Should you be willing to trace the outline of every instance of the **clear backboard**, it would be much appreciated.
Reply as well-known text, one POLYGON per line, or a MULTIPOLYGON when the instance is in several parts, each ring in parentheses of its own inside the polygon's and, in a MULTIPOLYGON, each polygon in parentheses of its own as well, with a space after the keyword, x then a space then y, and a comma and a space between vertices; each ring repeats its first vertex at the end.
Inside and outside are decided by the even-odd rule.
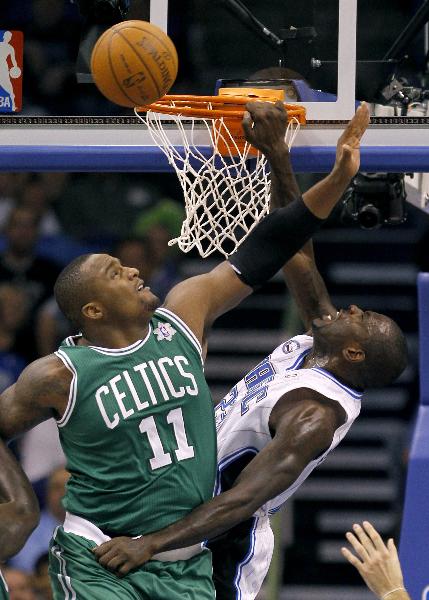
MULTIPOLYGON (((382 61, 412 14, 402 5, 403 19, 391 22, 390 3, 386 0, 378 15, 384 27, 377 27, 365 17, 364 4, 355 0, 327 0, 322 6, 314 0, 303 6, 276 0, 267 7, 254 0, 224 0, 214 3, 207 0, 184 0, 180 3, 167 0, 135 0, 131 5, 130 18, 147 18, 169 33, 179 50, 179 76, 173 88, 174 93, 215 93, 221 79, 226 83, 253 80, 268 81, 289 79, 286 88, 291 100, 298 100, 306 106, 308 123, 298 134, 292 154, 296 171, 325 172, 331 168, 335 154, 335 144, 345 123, 353 113, 358 100, 374 101, 377 89, 387 86, 395 72, 396 60, 382 61), (276 46, 275 39, 286 40, 282 46, 276 46), (255 21, 243 10, 243 6, 250 11, 255 21)), ((169 171, 170 166, 131 111, 115 106, 100 96, 92 84, 77 84, 73 72, 75 67, 69 56, 47 51, 54 64, 37 63, 37 49, 55 48, 57 41, 51 32, 46 42, 35 46, 34 27, 48 30, 58 11, 66 12, 57 31, 68 41, 72 53, 77 53, 80 23, 76 5, 60 0, 53 0, 50 12, 25 20, 26 11, 9 8, 6 26, 24 30, 24 97, 22 113, 0 115, 0 168, 6 170, 64 170, 169 171), (68 75, 61 84, 67 93, 57 97, 52 91, 63 64, 67 64, 68 75), (39 105, 38 98, 45 93, 50 99, 47 109, 39 105)), ((406 114, 399 102, 392 102, 387 106, 373 105, 374 119, 363 141, 362 169, 368 171, 429 172, 429 147, 427 102, 411 102, 406 114)), ((201 147, 210 145, 206 133, 201 130, 201 147)), ((167 133, 175 140, 176 131, 172 126, 167 133)), ((415 51, 424 56, 422 27, 421 48, 415 51)))

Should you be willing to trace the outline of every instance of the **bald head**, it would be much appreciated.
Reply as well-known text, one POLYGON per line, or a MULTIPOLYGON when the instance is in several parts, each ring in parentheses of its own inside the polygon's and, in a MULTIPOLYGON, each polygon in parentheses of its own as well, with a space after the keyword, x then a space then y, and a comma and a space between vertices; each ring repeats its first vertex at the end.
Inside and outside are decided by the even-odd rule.
POLYGON ((386 316, 377 313, 373 313, 370 320, 369 327, 369 337, 363 344, 365 352, 365 361, 363 365, 364 388, 377 387, 381 387, 390 384, 399 377, 406 367, 408 358, 408 350, 405 336, 399 327, 393 320, 386 316))

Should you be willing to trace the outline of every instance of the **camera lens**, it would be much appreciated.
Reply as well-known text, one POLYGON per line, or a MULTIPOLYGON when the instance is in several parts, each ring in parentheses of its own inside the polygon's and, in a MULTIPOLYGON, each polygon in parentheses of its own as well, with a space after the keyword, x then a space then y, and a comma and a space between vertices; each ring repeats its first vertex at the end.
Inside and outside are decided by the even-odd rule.
POLYGON ((372 204, 368 204, 361 207, 357 215, 357 220, 361 228, 366 229, 375 229, 381 226, 382 222, 382 217, 379 209, 372 204))

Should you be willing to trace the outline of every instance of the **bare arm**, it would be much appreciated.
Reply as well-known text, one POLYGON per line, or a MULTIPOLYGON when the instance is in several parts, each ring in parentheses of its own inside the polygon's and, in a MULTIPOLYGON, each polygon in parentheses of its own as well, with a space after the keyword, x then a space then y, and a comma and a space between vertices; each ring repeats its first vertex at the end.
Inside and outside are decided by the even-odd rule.
POLYGON ((273 439, 249 464, 242 472, 232 488, 195 509, 183 519, 161 531, 136 540, 125 538, 117 538, 98 547, 94 552, 100 563, 107 568, 119 571, 121 575, 150 559, 157 552, 184 547, 221 534, 237 524, 251 517, 260 506, 286 489, 295 481, 308 463, 323 452, 331 443, 334 432, 338 425, 338 414, 331 404, 319 400, 320 395, 311 390, 300 390, 284 396, 279 402, 284 408, 275 418, 276 431, 273 439))
POLYGON ((22 469, 12 454, 4 444, 0 442, 0 494, 2 501, 0 505, 0 563, 14 555, 22 548, 30 534, 37 525, 39 520, 39 509, 37 499, 29 482, 22 469))
POLYGON ((204 346, 206 346, 206 339, 213 322, 222 314, 235 307, 245 298, 253 292, 252 288, 244 284, 236 274, 228 261, 224 261, 210 272, 206 274, 190 278, 176 285, 167 296, 164 306, 184 320, 204 346))
MULTIPOLYGON (((33 362, 24 370, 15 384, 0 395, 0 438, 5 440, 10 439, 24 432, 43 421, 62 414, 67 404, 71 375, 56 356, 52 355, 33 362)), ((28 537, 37 524, 39 517, 37 501, 33 491, 24 473, 4 444, 0 440, 0 495, 3 502, 0 506, 0 561, 5 560, 20 550, 28 537)))
MULTIPOLYGON (((249 121, 254 120, 257 113, 262 113, 252 128, 247 124, 247 134, 253 145, 260 149, 268 158, 271 170, 271 209, 285 206, 300 195, 300 190, 293 172, 288 148, 284 140, 287 126, 287 119, 283 104, 279 102, 268 110, 263 108, 261 104, 256 103, 248 107, 250 115, 249 121)), ((316 213, 324 218, 330 213, 326 209, 331 201, 336 203, 343 194, 351 179, 359 169, 360 161, 360 141, 369 123, 369 111, 364 103, 357 111, 338 141, 336 161, 332 172, 303 195, 304 202, 323 212, 316 213)), ((308 241, 303 247, 283 268, 285 280, 296 302, 302 319, 308 330, 313 319, 328 314, 334 315, 336 310, 332 303, 324 282, 317 268, 314 257, 312 241, 308 241)))
MULTIPOLYGON (((342 142, 337 158, 336 166, 330 175, 303 195, 303 200, 308 210, 306 215, 300 211, 298 217, 294 217, 297 213, 292 208, 295 202, 296 208, 303 205, 297 200, 291 202, 290 206, 281 209, 283 227, 287 227, 296 218, 289 230, 289 236, 285 234, 281 241, 270 235, 273 231, 267 223, 278 222, 275 218, 258 225, 239 250, 249 249, 247 256, 263 255, 265 260, 266 246, 273 248, 273 257, 278 256, 284 262, 305 244, 317 227, 313 221, 319 222, 328 216, 341 196, 350 180, 350 165, 356 169, 356 157, 359 158, 359 151, 342 142), (257 230, 261 233, 261 237, 255 234, 257 230), (252 244, 252 239, 256 241, 256 246, 252 244), (292 238, 299 233, 297 239, 292 238), (304 226, 309 224, 309 230, 304 226)), ((234 272, 230 264, 224 262, 208 274, 188 280, 173 288, 166 300, 165 307, 170 309, 183 319, 204 344, 208 330, 215 319, 223 313, 235 306, 251 293, 251 288, 243 283, 234 272)), ((267 154, 268 159, 275 162, 275 153, 281 145, 273 142, 273 129, 268 127, 273 109, 279 111, 280 107, 265 103, 250 103, 243 122, 243 126, 247 140, 258 147, 259 142, 265 138, 271 141, 266 144, 259 144, 260 149, 267 154)), ((364 104, 359 109, 346 130, 349 142, 358 145, 367 123, 368 110, 364 104)), ((283 189, 287 189, 290 181, 281 179, 283 171, 279 167, 276 171, 276 176, 280 179, 279 186, 283 189)), ((258 281, 261 273, 268 273, 265 261, 264 266, 258 274, 258 281)), ((282 263, 276 264, 271 267, 281 268, 282 263)), ((278 126, 276 132, 278 141, 278 126)))
POLYGON ((51 417, 58 417, 62 415, 67 405, 71 378, 71 374, 55 355, 49 355, 30 364, 22 373, 15 384, 3 392, 0 397, 0 437, 6 441, 19 435, 51 417))

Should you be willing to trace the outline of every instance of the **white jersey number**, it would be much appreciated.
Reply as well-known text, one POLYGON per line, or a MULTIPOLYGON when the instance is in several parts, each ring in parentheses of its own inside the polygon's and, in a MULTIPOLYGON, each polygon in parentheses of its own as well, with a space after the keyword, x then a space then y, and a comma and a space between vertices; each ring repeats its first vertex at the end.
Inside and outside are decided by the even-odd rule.
MULTIPOLYGON (((146 434, 154 456, 149 461, 152 471, 168 465, 172 463, 171 453, 165 452, 156 425, 154 417, 152 416, 141 420, 139 427, 140 432, 146 434)), ((182 410, 180 407, 170 411, 167 415, 166 421, 173 426, 177 447, 175 451, 177 461, 181 461, 194 457, 194 446, 189 446, 184 423, 182 410)))

